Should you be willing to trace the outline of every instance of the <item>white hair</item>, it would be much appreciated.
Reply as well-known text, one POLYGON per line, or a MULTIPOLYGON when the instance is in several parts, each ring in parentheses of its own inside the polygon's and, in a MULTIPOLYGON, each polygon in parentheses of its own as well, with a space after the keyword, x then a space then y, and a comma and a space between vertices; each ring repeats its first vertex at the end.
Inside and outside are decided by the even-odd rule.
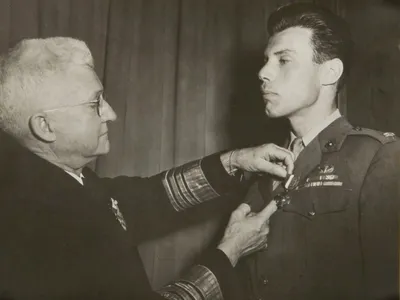
POLYGON ((43 39, 27 39, 23 40, 5 54, 0 57, 0 128, 18 138, 22 137, 29 134, 29 118, 32 112, 40 107, 42 99, 46 94, 46 90, 52 82, 49 81, 57 75, 67 72, 70 67, 74 65, 83 65, 93 68, 94 66, 92 55, 86 44, 82 41, 76 39, 65 37, 54 37, 43 39))

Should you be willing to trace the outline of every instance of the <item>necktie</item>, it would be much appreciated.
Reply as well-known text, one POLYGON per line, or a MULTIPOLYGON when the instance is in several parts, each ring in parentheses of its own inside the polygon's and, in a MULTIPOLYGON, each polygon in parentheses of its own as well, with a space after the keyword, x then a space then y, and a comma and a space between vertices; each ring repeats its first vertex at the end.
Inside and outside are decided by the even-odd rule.
POLYGON ((295 157, 295 161, 298 157, 298 156, 300 153, 304 148, 304 144, 302 138, 300 138, 298 137, 293 140, 289 147, 289 150, 294 153, 295 157))

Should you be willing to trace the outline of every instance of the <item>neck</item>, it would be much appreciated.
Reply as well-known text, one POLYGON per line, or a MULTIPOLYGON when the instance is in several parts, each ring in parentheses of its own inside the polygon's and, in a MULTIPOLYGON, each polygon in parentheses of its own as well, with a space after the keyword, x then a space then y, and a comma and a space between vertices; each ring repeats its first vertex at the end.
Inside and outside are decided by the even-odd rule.
POLYGON ((67 164, 62 162, 62 161, 53 150, 47 147, 44 148, 37 144, 26 144, 27 148, 38 156, 58 167, 64 170, 75 174, 79 177, 82 172, 83 167, 82 166, 78 167, 71 167, 71 166, 67 164))
POLYGON ((337 108, 334 99, 329 100, 327 101, 322 101, 318 100, 314 105, 306 108, 289 117, 288 118, 290 122, 293 133, 298 137, 302 137, 306 135, 311 129, 319 124, 326 118, 334 112, 337 108), (331 105, 326 105, 326 103, 331 103, 331 105))

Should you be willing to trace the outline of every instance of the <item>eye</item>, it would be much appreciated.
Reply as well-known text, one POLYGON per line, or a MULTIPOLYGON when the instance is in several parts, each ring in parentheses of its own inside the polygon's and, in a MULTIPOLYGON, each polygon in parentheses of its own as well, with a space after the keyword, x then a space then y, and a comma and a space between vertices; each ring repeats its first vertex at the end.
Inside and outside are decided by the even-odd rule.
POLYGON ((100 103, 100 100, 95 100, 97 101, 90 102, 90 106, 93 110, 97 111, 99 107, 100 103))
POLYGON ((288 63, 289 61, 290 63, 290 60, 286 58, 280 58, 279 61, 280 65, 284 65, 288 63))

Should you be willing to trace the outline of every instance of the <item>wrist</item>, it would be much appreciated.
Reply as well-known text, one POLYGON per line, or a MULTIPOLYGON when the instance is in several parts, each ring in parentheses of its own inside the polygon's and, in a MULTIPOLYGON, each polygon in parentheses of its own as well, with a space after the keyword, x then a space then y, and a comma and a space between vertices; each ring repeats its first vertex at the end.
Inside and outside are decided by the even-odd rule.
POLYGON ((232 266, 235 267, 240 257, 240 253, 239 255, 232 247, 225 243, 222 243, 218 245, 217 249, 221 250, 226 256, 229 260, 232 266))
POLYGON ((226 171, 229 175, 235 175, 235 174, 238 170, 237 155, 239 151, 240 150, 234 150, 221 154, 221 157, 220 155, 221 162, 226 171))

